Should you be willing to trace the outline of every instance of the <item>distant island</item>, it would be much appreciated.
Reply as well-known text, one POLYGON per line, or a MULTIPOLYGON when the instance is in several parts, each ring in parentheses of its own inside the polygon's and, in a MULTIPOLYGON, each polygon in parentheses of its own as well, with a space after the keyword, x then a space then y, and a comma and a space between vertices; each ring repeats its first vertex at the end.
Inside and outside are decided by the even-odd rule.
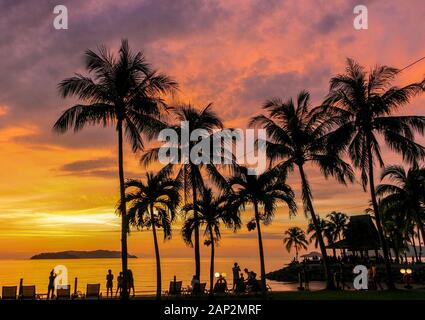
MULTIPOLYGON (((50 259, 91 259, 114 258, 121 258, 121 251, 97 250, 94 251, 72 251, 52 252, 36 254, 30 258, 31 260, 50 259)), ((128 254, 128 258, 138 258, 134 255, 128 254)))

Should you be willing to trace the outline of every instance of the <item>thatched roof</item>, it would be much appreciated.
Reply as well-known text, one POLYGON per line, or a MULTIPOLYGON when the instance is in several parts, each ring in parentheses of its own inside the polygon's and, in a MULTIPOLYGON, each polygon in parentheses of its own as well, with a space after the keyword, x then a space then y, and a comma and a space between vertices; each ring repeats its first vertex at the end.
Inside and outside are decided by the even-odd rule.
POLYGON ((357 215, 355 216, 350 216, 350 220, 347 226, 347 229, 344 235, 346 237, 342 240, 334 243, 327 246, 327 248, 333 249, 364 250, 374 250, 380 248, 380 244, 378 232, 374 224, 370 215, 357 215))

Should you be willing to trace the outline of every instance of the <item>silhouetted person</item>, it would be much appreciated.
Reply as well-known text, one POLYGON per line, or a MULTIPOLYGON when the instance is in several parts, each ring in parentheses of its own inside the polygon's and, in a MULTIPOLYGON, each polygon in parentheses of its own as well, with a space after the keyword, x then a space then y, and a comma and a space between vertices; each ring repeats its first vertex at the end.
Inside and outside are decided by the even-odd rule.
POLYGON ((112 298, 113 294, 113 281, 114 277, 111 270, 109 268, 108 273, 106 276, 106 283, 107 293, 107 297, 109 297, 109 291, 112 298))
POLYGON ((55 287, 55 283, 56 275, 54 272, 54 270, 53 269, 50 273, 49 280, 48 288, 47 299, 51 298, 52 299, 53 299, 55 287))
POLYGON ((239 273, 241 270, 237 262, 235 262, 234 265, 233 269, 232 267, 233 277, 233 284, 232 289, 235 290, 237 283, 239 279, 239 273))
POLYGON ((123 272, 120 272, 118 277, 117 278, 117 288, 115 296, 116 294, 116 297, 119 291, 119 293, 120 297, 122 293, 123 283, 123 272))
POLYGON ((235 292, 238 293, 244 293, 246 289, 246 286, 244 277, 243 273, 240 273, 240 275, 236 285, 235 292))
POLYGON ((247 280, 246 285, 247 283, 246 289, 247 287, 248 292, 255 292, 259 291, 259 286, 256 277, 257 276, 255 272, 251 271, 250 271, 246 268, 245 267, 244 271, 247 275, 247 280))
POLYGON ((227 290, 227 282, 224 277, 220 274, 220 275, 217 281, 214 286, 214 293, 225 293, 227 290))
POLYGON ((133 293, 133 298, 135 295, 134 278, 131 269, 128 269, 127 272, 127 280, 128 286, 127 284, 128 290, 128 294, 130 295, 131 290, 133 293))
POLYGON ((200 292, 200 282, 196 275, 193 275, 193 277, 191 281, 191 286, 190 290, 192 294, 196 294, 200 292))

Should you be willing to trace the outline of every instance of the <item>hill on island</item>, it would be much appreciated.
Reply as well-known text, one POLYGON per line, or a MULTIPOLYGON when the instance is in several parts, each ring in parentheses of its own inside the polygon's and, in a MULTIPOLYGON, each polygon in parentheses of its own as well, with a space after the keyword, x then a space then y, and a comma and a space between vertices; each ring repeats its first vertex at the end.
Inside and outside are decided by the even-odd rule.
MULTIPOLYGON (((35 255, 30 258, 31 260, 48 259, 90 259, 113 258, 121 258, 121 251, 99 250, 94 251, 68 251, 56 252, 40 253, 35 255)), ((138 258, 134 255, 128 254, 128 258, 138 258)))

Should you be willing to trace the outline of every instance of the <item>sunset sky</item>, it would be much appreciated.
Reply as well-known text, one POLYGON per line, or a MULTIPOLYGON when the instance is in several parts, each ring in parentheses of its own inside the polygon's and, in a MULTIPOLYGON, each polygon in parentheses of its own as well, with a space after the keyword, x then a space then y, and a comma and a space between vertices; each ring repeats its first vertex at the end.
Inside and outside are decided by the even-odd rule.
MULTIPOLYGON (((425 29, 423 25, 425 6, 423 0, 399 1, 361 1, 369 10, 369 29, 360 31, 353 28, 353 8, 359 1, 306 1, 248 0, 196 1, 180 0, 142 1, 90 0, 56 1, 0 1, 0 258, 26 258, 37 252, 69 250, 120 249, 120 219, 114 214, 118 193, 116 135, 113 128, 89 128, 77 134, 57 135, 50 129, 61 112, 76 101, 60 99, 57 90, 57 83, 76 72, 84 73, 82 55, 86 49, 94 49, 101 43, 116 51, 122 38, 128 38, 133 50, 142 50, 154 67, 174 78, 180 84, 180 91, 174 99, 202 107, 211 102, 227 126, 245 128, 249 119, 260 112, 260 106, 266 99, 277 96, 287 99, 303 89, 310 90, 314 104, 319 104, 327 92, 330 76, 344 71, 345 57, 352 57, 368 68, 378 63, 401 68, 425 55, 425 29), (53 29, 53 9, 56 4, 66 5, 69 15, 69 30, 53 29)), ((322 217, 333 210, 354 214, 362 213, 369 200, 358 182, 348 187, 340 186, 333 180, 326 181, 315 168, 308 168, 316 207, 322 217)), ((280 208, 273 224, 263 229, 267 256, 288 256, 282 244, 283 231, 290 225, 306 226, 300 202, 298 217, 289 220, 286 207, 280 208)), ((217 255, 250 255, 257 249, 256 234, 247 232, 245 228, 237 234, 224 234, 217 255)), ((129 239, 129 252, 142 256, 153 256, 151 232, 133 232, 129 239)), ((173 240, 161 245, 162 256, 189 256, 193 252, 182 243, 177 223, 173 240)), ((425 60, 399 74, 396 82, 401 85, 421 80, 425 74, 425 60)), ((146 169, 139 166, 138 159, 127 146, 125 166, 127 177, 141 177, 146 169)), ((425 115, 425 95, 417 98, 401 113, 425 115)), ((399 158, 384 148, 385 162, 391 164, 398 162, 399 158)), ((297 193, 300 189, 298 176, 294 174, 288 181, 297 193)), ((251 213, 247 212, 243 216, 248 219, 251 213)))

